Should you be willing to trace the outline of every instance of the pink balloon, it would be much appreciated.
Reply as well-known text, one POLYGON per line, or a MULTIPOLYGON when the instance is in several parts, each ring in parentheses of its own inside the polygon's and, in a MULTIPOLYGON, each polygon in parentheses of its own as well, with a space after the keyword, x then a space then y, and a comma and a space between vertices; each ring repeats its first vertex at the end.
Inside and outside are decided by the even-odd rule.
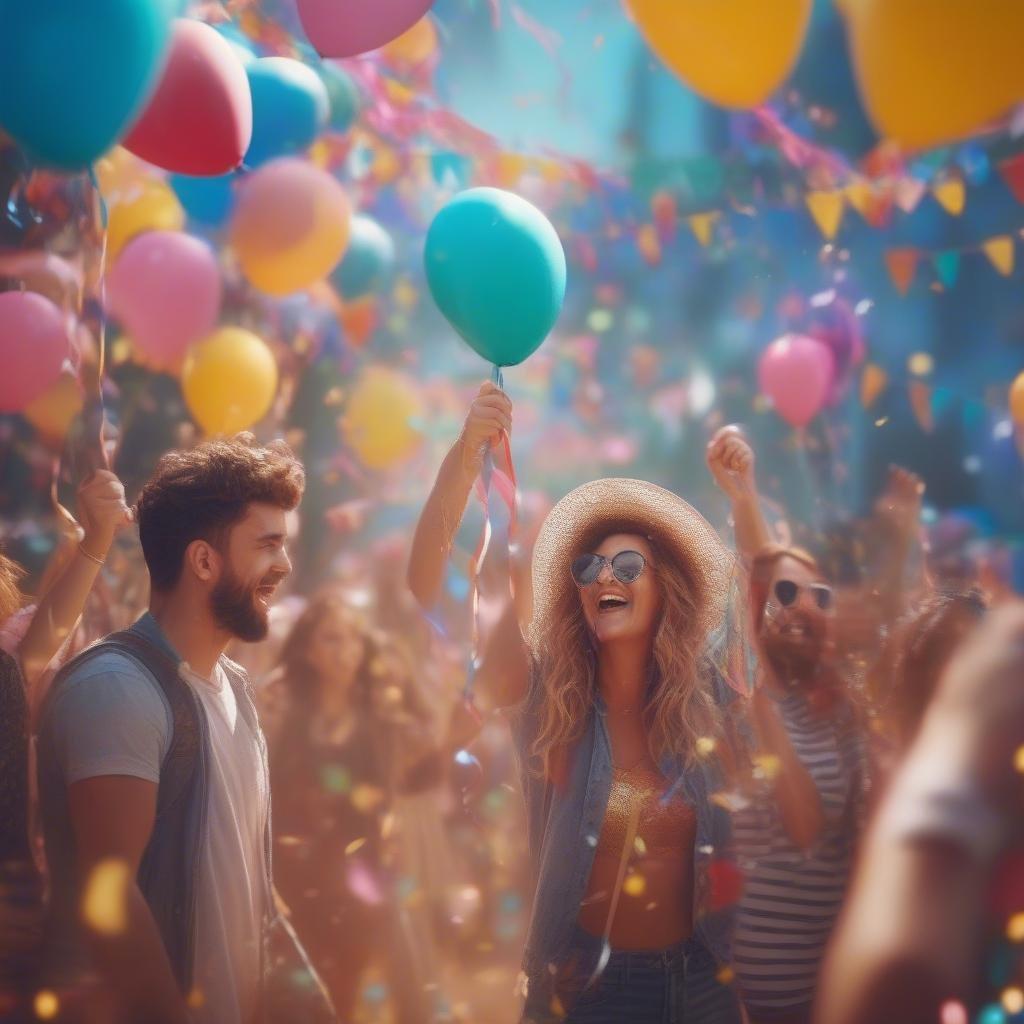
POLYGON ((298 12, 307 37, 322 57, 350 57, 381 47, 403 33, 425 15, 432 5, 433 0, 297 0, 298 12))
POLYGON ((71 322, 55 304, 43 296, 33 292, 9 291, 0 295, 0 412, 19 412, 47 391, 57 380, 65 364, 72 356, 72 345, 69 328, 71 322))
POLYGON ((760 392, 772 400, 776 413, 793 426, 799 428, 807 425, 821 409, 828 398, 834 372, 834 362, 831 352, 822 342, 804 335, 786 334, 771 343, 761 356, 758 371, 760 392))
POLYGON ((134 344, 156 369, 177 371, 189 345, 210 333, 216 323, 221 303, 221 279, 215 254, 206 243, 185 233, 170 231, 150 231, 137 236, 120 253, 107 281, 107 309, 120 323, 134 344))

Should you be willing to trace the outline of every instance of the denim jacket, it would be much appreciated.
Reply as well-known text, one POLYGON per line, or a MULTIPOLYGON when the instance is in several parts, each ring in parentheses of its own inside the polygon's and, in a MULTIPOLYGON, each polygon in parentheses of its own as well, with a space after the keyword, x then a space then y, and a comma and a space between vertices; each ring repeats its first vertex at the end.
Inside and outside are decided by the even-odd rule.
MULTIPOLYGON (((532 992, 552 975, 548 967, 564 958, 590 875, 612 783, 613 767, 604 700, 597 694, 568 765, 564 785, 556 785, 544 776, 531 749, 538 730, 541 689, 534 671, 527 700, 513 714, 512 729, 526 805, 528 838, 536 888, 522 966, 532 992)), ((665 758, 659 770, 696 811, 697 823, 694 852, 695 906, 695 933, 719 963, 729 963, 732 914, 729 910, 711 911, 710 865, 729 854, 729 820, 727 812, 710 801, 715 785, 713 768, 706 762, 687 770, 671 758, 665 758)))

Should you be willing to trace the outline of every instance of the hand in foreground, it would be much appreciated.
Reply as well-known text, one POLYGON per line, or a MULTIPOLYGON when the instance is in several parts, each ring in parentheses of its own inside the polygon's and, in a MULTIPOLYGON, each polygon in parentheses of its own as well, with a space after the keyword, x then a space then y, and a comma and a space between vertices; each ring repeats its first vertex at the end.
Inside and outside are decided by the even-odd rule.
POLYGON ((755 456, 752 448, 737 425, 728 425, 718 430, 707 447, 706 459, 708 467, 716 483, 733 502, 756 494, 755 467, 755 456))
POLYGON ((459 440, 462 451, 462 467, 475 475, 482 468, 484 455, 488 449, 499 444, 503 435, 510 435, 512 423, 512 403, 508 396, 492 382, 486 381, 482 385, 468 412, 459 440))
POLYGON ((97 470, 88 477, 79 488, 77 494, 77 506, 80 520, 84 533, 83 544, 86 551, 99 558, 105 557, 117 530, 133 522, 133 514, 126 504, 124 486, 115 474, 108 470, 97 470))

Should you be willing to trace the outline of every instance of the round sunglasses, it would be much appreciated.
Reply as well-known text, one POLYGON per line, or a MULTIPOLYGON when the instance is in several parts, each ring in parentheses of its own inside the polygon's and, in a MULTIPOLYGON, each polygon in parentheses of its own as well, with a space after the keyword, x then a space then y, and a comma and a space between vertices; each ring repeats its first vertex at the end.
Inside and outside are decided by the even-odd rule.
POLYGON ((637 551, 626 550, 618 553, 610 559, 598 554, 591 553, 583 554, 574 559, 570 567, 572 576, 577 585, 581 587, 587 586, 598 580, 605 565, 610 565, 614 578, 624 584, 631 584, 640 576, 647 564, 643 555, 637 551))
POLYGON ((776 582, 773 589, 776 598, 783 607, 790 607, 797 602, 801 589, 807 589, 813 597, 818 608, 822 611, 827 611, 831 609, 833 604, 833 593, 831 588, 824 584, 811 584, 804 587, 791 580, 781 579, 776 582))

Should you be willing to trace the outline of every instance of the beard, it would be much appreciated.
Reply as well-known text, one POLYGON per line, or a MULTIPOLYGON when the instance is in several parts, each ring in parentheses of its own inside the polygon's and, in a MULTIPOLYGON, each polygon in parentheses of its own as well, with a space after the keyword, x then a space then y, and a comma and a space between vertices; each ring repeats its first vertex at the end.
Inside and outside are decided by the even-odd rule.
POLYGON ((211 611, 218 624, 233 636, 245 642, 255 642, 265 639, 269 630, 269 610, 257 601, 256 592, 259 587, 274 582, 276 577, 268 577, 248 585, 238 578, 228 566, 211 593, 210 600, 211 611))
POLYGON ((766 624, 761 633, 760 644, 766 662, 777 679, 786 683, 811 684, 817 677, 822 667, 825 651, 825 636, 809 621, 803 618, 801 623, 806 631, 805 635, 798 637, 787 635, 766 624))

